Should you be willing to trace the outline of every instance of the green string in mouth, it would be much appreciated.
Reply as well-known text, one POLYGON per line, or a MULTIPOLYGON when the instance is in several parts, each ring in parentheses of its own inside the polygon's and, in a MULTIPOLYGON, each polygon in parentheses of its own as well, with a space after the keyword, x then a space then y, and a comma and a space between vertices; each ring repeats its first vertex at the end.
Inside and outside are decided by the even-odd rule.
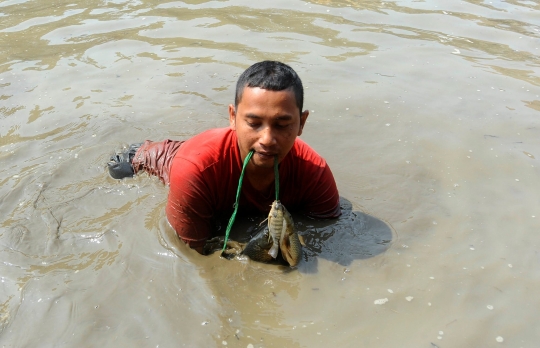
MULTIPOLYGON (((236 196, 236 200, 234 204, 234 209, 231 217, 227 226, 222 252, 225 250, 229 235, 235 220, 238 209, 240 195, 244 176, 246 167, 253 155, 254 151, 255 150, 251 150, 246 157, 243 163, 241 174, 239 180, 236 196)), ((279 180, 278 161, 278 157, 276 154, 274 162, 275 186, 276 200, 279 200, 279 180)))

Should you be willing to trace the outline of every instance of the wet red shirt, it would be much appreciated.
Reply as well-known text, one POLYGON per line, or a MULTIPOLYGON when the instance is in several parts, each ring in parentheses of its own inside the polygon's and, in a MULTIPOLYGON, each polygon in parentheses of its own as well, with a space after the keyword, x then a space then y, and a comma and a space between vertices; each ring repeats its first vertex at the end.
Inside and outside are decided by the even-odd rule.
MULTIPOLYGON (((171 164, 169 176, 170 188, 166 210, 168 220, 179 236, 192 247, 200 246, 213 235, 213 218, 220 213, 226 213, 228 217, 232 212, 242 165, 236 133, 228 128, 221 128, 206 131, 184 142, 178 150, 171 164)), ((291 150, 279 165, 280 199, 289 211, 300 211, 314 217, 327 218, 340 216, 339 196, 334 178, 324 159, 303 141, 297 138, 291 150)), ((268 212, 275 197, 275 190, 273 184, 268 192, 259 192, 251 186, 249 180, 244 179, 239 206, 240 211, 268 212)))

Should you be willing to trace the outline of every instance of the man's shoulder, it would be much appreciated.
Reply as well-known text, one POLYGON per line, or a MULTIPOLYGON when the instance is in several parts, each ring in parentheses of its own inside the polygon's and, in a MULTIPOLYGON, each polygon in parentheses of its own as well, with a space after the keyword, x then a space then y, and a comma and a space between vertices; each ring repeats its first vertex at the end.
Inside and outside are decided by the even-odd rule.
POLYGON ((185 160, 190 162, 197 166, 201 171, 209 167, 227 159, 230 161, 236 150, 236 141, 235 132, 228 127, 224 128, 218 128, 207 130, 187 140, 180 148, 176 155, 175 160, 185 160))
POLYGON ((296 138, 295 142, 292 149, 290 153, 291 159, 295 164, 305 166, 325 167, 327 165, 325 159, 320 155, 310 146, 305 142, 299 138, 296 138))

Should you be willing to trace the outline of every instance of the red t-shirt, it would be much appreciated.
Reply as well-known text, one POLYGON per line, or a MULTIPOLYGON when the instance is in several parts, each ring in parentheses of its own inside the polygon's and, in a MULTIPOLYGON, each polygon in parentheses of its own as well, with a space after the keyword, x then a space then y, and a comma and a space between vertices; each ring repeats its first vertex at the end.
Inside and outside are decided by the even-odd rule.
MULTIPOLYGON (((177 151, 170 168, 170 190, 166 210, 168 220, 179 236, 192 247, 204 245, 205 240, 212 237, 213 219, 220 213, 232 214, 242 164, 236 133, 229 128, 220 128, 206 131, 184 142, 177 151)), ((301 211, 312 217, 326 218, 337 217, 341 214, 339 203, 339 195, 334 178, 324 159, 303 141, 297 138, 291 150, 279 165, 280 193, 280 200, 289 211, 301 211)), ((244 177, 239 206, 239 210, 250 212, 268 212, 275 197, 275 190, 273 184, 268 192, 261 192, 254 189, 248 179, 244 177)))

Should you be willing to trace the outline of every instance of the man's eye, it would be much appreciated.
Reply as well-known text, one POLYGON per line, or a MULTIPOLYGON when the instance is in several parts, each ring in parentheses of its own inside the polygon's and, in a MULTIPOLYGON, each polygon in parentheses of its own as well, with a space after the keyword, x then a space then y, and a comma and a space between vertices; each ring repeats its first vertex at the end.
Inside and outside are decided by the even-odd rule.
POLYGON ((256 128, 260 125, 257 123, 247 122, 247 124, 248 126, 254 128, 256 128))
POLYGON ((288 124, 276 124, 276 127, 282 129, 286 128, 290 125, 288 124))

